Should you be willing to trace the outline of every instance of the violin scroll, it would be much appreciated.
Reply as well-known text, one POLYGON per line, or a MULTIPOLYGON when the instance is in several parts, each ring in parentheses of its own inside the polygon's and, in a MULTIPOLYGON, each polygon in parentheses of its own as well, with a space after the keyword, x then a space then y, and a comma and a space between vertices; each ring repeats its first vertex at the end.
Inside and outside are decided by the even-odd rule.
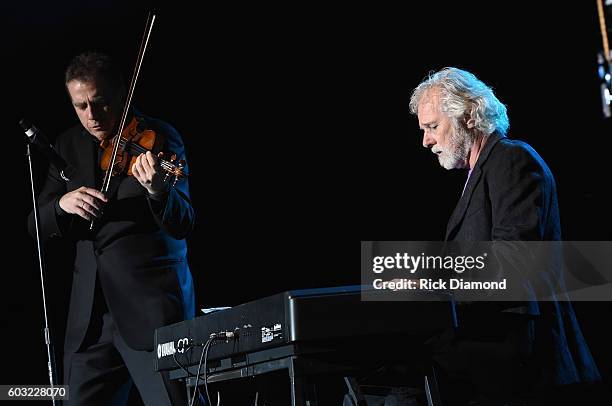
POLYGON ((177 155, 174 153, 168 154, 169 153, 159 152, 157 155, 160 161, 162 169, 165 171, 164 182, 168 181, 172 176, 172 187, 181 179, 187 176, 187 174, 184 169, 186 163, 184 159, 178 160, 177 155), (167 155, 171 155, 167 159, 166 158, 167 155))

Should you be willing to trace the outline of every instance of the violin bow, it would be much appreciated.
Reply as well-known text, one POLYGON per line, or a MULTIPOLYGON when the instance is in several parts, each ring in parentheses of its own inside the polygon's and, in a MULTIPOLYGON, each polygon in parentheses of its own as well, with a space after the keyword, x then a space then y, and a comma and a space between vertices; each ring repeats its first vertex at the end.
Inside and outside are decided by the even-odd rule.
MULTIPOLYGON (((110 162, 108 169, 106 171, 101 191, 104 193, 108 192, 116 159, 118 152, 122 133, 126 123, 129 110, 141 67, 155 20, 156 17, 154 13, 149 12, 144 32, 133 73, 128 93, 122 114, 121 120, 115 138, 117 139, 114 144, 110 162)), ((94 225, 95 219, 92 219, 90 226, 90 230, 92 230, 94 225)))

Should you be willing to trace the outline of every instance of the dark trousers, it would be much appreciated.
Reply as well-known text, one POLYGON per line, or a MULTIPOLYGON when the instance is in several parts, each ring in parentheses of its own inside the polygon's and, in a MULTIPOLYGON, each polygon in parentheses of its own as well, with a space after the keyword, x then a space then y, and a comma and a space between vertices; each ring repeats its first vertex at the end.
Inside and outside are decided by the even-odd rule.
POLYGON ((97 288, 90 322, 86 336, 78 351, 64 354, 64 381, 69 387, 69 405, 128 405, 130 389, 135 385, 145 406, 162 405, 176 405, 181 406, 187 404, 185 389, 184 385, 177 381, 170 381, 167 374, 154 371, 154 352, 134 350, 128 346, 120 335, 105 302, 102 292, 97 288))
POLYGON ((462 406, 470 404, 485 405, 502 405, 511 404, 512 400, 530 390, 530 383, 535 379, 536 369, 531 365, 532 353, 530 338, 531 321, 528 316, 512 314, 500 314, 493 318, 463 317, 464 325, 457 330, 449 330, 429 341, 438 377, 444 406, 462 406))

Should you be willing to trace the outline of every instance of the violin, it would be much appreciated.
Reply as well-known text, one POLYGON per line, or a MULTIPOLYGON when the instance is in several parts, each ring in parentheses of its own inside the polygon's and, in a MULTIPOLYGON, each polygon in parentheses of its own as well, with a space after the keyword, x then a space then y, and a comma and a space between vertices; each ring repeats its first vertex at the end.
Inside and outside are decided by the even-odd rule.
MULTIPOLYGON (((128 176, 132 176, 132 168, 139 154, 149 151, 155 152, 159 151, 165 140, 165 137, 151 129, 146 128, 145 121, 142 117, 134 116, 129 123, 124 128, 119 137, 115 136, 112 140, 104 140, 100 145, 104 150, 100 164, 102 169, 108 173, 111 167, 111 176, 115 176, 126 172, 128 176), (113 155, 115 143, 119 141, 118 151, 113 161, 113 155)), ((165 173, 164 182, 172 178, 173 186, 179 180, 187 176, 184 170, 185 160, 178 160, 176 154, 172 153, 157 152, 159 165, 165 173), (168 159, 164 158, 168 155, 168 159)))

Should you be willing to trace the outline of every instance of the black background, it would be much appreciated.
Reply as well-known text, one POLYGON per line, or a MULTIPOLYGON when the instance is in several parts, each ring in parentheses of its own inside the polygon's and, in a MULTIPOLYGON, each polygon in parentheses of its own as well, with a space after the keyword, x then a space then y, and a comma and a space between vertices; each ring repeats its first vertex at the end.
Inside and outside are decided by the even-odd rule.
MULTIPOLYGON (((416 119, 408 113, 409 92, 431 71, 452 65, 471 71, 491 86, 508 108, 511 124, 509 136, 527 141, 541 154, 556 175, 565 240, 610 240, 612 232, 608 196, 612 121, 602 118, 596 56, 601 47, 595 2, 539 2, 406 5, 399 9, 381 5, 332 7, 328 4, 220 6, 203 3, 199 9, 138 2, 76 2, 3 4, 2 130, 4 142, 4 263, 2 275, 2 357, 7 357, 1 383, 46 383, 46 357, 41 331, 43 323, 35 245, 26 230, 26 218, 32 207, 24 140, 17 123, 24 116, 53 138, 77 121, 64 89, 63 72, 72 55, 90 49, 112 52, 130 77, 149 8, 159 12, 135 95, 135 103, 144 113, 171 122, 184 137, 190 166, 190 187, 198 225, 189 239, 189 256, 199 307, 237 304, 288 289, 358 283, 356 240, 438 240, 443 238, 446 222, 461 192, 466 173, 444 171, 422 144, 416 119)), ((47 246, 47 300, 55 339, 61 349, 70 282, 70 266, 62 263, 62 245, 47 246)), ((607 322, 611 304, 576 304, 578 314, 602 372, 609 378, 611 368, 607 322)), ((40 183, 45 169, 40 156, 34 178, 40 183)))

